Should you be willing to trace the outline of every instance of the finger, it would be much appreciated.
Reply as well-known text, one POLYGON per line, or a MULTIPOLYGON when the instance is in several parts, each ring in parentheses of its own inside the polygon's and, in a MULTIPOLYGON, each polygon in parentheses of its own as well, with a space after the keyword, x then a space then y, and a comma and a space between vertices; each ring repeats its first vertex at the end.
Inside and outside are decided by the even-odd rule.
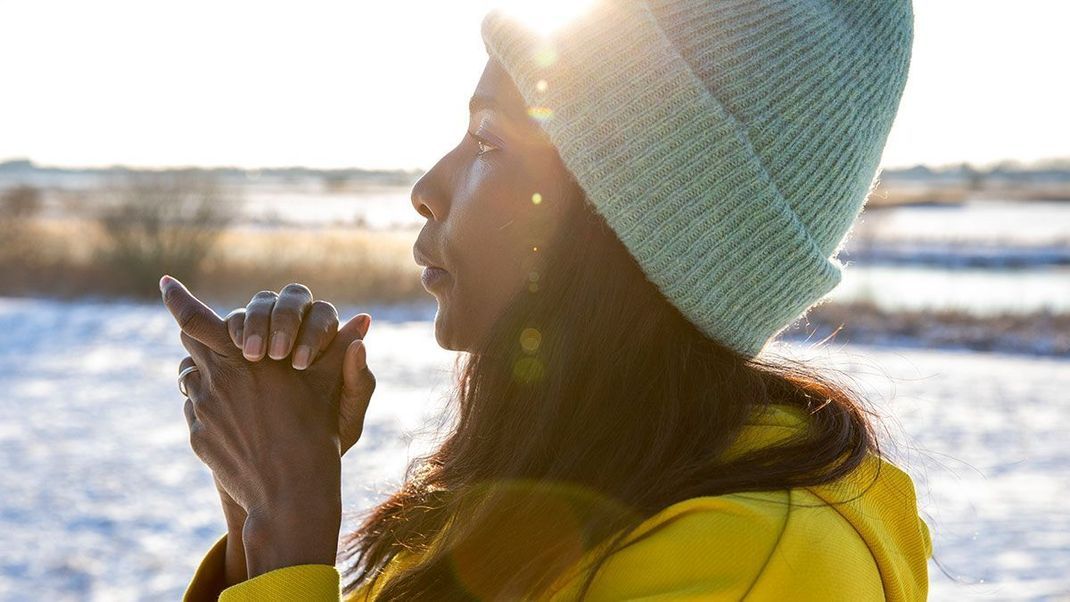
POLYGON ((295 369, 303 370, 313 362, 318 354, 330 344, 338 330, 339 322, 337 309, 330 303, 322 300, 318 300, 313 303, 301 325, 294 349, 292 365, 295 369))
POLYGON ((276 360, 285 359, 290 353, 292 346, 298 335, 300 326, 313 302, 312 293, 307 287, 298 283, 290 283, 281 291, 272 311, 270 328, 271 334, 269 349, 269 357, 276 360))
POLYGON ((197 416, 193 401, 189 398, 186 398, 183 408, 187 423, 189 434, 189 443, 196 456, 207 464, 205 452, 206 440, 206 435, 204 425, 197 416))
POLYGON ((370 314, 359 314, 346 322, 338 331, 334 338, 325 350, 321 353, 319 362, 329 366, 333 366, 333 370, 338 370, 341 365, 346 350, 351 342, 364 337, 370 325, 370 314))
MULTIPOLYGON (((188 427, 192 429, 197 421, 192 395, 186 397, 183 408, 188 427)), ((192 378, 199 378, 199 371, 194 371, 183 377, 183 382, 188 392, 193 393, 190 389, 192 378)), ((196 365, 194 359, 190 356, 188 356, 179 363, 179 373, 189 367, 196 365)))
POLYGON ((180 361, 179 368, 179 374, 185 369, 192 366, 196 365, 195 361, 191 356, 187 356, 180 361))
POLYGON ((187 368, 196 365, 194 360, 191 356, 187 356, 179 363, 179 370, 180 378, 182 379, 181 386, 185 387, 188 394, 188 383, 189 377, 196 373, 195 372, 188 374, 183 378, 180 374, 187 368))
POLYGON ((195 414, 194 405, 190 398, 186 398, 183 406, 184 416, 185 416, 188 428, 192 431, 197 423, 197 419, 195 414))
POLYGON ((243 343, 245 314, 246 310, 243 306, 242 308, 237 308, 229 313, 224 319, 227 329, 232 341, 238 350, 243 349, 243 343))
POLYGON ((231 349, 228 333, 222 319, 210 308, 191 294, 181 282, 166 275, 159 281, 163 302, 174 318, 182 331, 221 355, 226 355, 231 349))
POLYGON ((260 361, 266 352, 266 344, 272 311, 278 296, 274 291, 265 290, 256 293, 247 306, 243 328, 244 332, 243 355, 248 361, 260 361))

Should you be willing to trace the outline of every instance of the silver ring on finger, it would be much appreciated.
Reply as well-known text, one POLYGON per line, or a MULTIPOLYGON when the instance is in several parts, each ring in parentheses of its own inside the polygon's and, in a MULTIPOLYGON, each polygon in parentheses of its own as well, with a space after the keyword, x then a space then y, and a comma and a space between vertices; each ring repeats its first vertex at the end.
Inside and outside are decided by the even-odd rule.
POLYGON ((178 376, 178 387, 181 394, 185 397, 189 397, 188 391, 185 384, 184 380, 187 375, 200 369, 195 365, 187 367, 180 372, 178 376))

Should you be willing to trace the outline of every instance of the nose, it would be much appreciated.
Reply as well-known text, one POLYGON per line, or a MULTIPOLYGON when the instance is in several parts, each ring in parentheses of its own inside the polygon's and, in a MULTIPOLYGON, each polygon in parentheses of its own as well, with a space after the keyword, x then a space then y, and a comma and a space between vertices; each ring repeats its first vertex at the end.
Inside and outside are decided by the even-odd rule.
POLYGON ((414 185, 411 192, 411 201, 414 208, 420 215, 427 219, 439 221, 445 217, 446 197, 443 185, 443 179, 445 156, 434 167, 423 175, 414 185))

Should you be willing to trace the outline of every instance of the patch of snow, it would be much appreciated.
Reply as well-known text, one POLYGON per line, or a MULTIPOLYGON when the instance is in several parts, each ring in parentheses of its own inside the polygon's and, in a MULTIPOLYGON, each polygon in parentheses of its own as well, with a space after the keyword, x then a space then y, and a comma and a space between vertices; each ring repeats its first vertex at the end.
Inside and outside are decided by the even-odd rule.
MULTIPOLYGON (((181 398, 174 379, 184 355, 173 321, 161 305, 0 298, 0 480, 0 600, 177 600, 204 553, 225 527, 210 474, 189 449, 181 398)), ((885 415, 895 460, 915 478, 923 512, 934 535, 936 559, 960 581, 952 581, 931 565, 933 600, 996 599, 1042 599, 1070 593, 1070 511, 1064 501, 1070 497, 1070 447, 1065 443, 1070 416, 1070 360, 1024 356, 851 345, 814 350, 799 341, 773 346, 776 352, 804 356, 841 372, 885 415)), ((433 427, 443 409, 455 354, 438 348, 433 333, 434 306, 360 308, 374 316, 368 339, 369 360, 378 382, 362 438, 343 462, 344 502, 348 510, 366 509, 396 487, 410 458, 431 448, 433 427)), ((339 307, 342 317, 354 316, 358 308, 339 307)))

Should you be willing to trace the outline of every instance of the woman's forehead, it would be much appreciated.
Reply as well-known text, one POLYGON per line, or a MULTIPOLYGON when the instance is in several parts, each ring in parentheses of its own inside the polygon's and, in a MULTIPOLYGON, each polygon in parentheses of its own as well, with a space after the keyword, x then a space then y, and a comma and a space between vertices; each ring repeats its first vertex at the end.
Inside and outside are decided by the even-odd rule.
POLYGON ((472 96, 474 108, 493 108, 512 115, 526 115, 526 103, 506 71, 496 60, 488 60, 481 77, 472 96))

